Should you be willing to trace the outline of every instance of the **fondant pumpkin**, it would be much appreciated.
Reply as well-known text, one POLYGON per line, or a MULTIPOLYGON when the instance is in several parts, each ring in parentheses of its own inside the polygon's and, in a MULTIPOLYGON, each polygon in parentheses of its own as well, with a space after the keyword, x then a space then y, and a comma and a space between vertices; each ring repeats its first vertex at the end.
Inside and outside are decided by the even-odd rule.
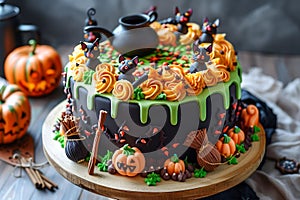
POLYGON ((26 132, 30 123, 31 115, 31 110, 29 101, 25 94, 23 93, 17 85, 9 84, 5 85, 0 85, 0 144, 5 144, 10 143, 22 137, 26 132))
POLYGON ((231 137, 236 144, 241 144, 245 139, 245 135, 243 130, 237 126, 234 127, 228 131, 228 136, 231 137))
POLYGON ((227 158, 231 156, 235 153, 236 149, 236 146, 234 141, 226 134, 224 134, 224 136, 219 139, 216 144, 217 149, 218 149, 222 156, 225 156, 223 157, 227 158))
POLYGON ((175 153, 171 158, 167 159, 164 164, 164 167, 166 167, 167 171, 169 174, 169 175, 178 174, 185 171, 185 164, 183 160, 179 159, 179 158, 175 153))
POLYGON ((241 114, 242 122, 243 127, 246 128, 253 127, 254 125, 258 125, 259 121, 259 112, 258 108, 254 105, 250 104, 245 108, 243 109, 241 114))
POLYGON ((112 163, 119 174, 129 176, 134 176, 143 171, 143 170, 145 166, 145 158, 141 151, 138 148, 134 147, 129 147, 128 144, 125 145, 121 148, 115 151, 112 157, 112 163))
POLYGON ((59 85, 61 76, 62 69, 62 65, 60 57, 58 53, 51 46, 45 45, 37 45, 34 40, 30 40, 29 45, 19 47, 12 51, 8 56, 5 61, 4 65, 4 69, 6 78, 9 82, 13 84, 17 84, 26 95, 31 96, 40 96, 48 94, 51 92, 59 85))

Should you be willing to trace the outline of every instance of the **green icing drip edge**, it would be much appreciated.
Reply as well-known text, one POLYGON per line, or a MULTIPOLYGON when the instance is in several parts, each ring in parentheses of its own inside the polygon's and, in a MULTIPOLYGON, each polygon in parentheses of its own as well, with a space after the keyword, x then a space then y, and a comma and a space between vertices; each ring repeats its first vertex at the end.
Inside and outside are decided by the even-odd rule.
MULTIPOLYGON (((239 72, 241 73, 241 66, 239 61, 235 71, 230 72, 230 80, 225 83, 219 83, 214 86, 205 88, 200 95, 196 96, 188 96, 179 102, 171 102, 164 100, 139 100, 141 101, 134 100, 130 100, 127 102, 139 105, 140 109, 140 121, 145 124, 148 118, 148 113, 151 106, 158 105, 164 105, 168 107, 170 112, 170 121, 172 125, 176 125, 178 120, 178 109, 179 105, 185 103, 190 102, 197 101, 200 109, 200 115, 199 117, 201 121, 206 121, 206 99, 211 95, 217 93, 223 95, 224 108, 227 109, 230 107, 230 93, 229 88, 232 84, 236 84, 236 98, 239 99, 241 98, 241 78, 239 72)), ((94 102, 95 96, 102 96, 110 99, 111 103, 111 117, 116 119, 117 115, 118 108, 119 102, 124 102, 116 98, 111 94, 96 94, 94 84, 87 85, 82 82, 75 82, 74 88, 75 88, 74 94, 75 98, 78 98, 79 87, 83 87, 88 90, 87 101, 87 108, 91 110, 94 108, 94 102)), ((70 78, 69 74, 66 81, 66 87, 70 86, 70 78)))

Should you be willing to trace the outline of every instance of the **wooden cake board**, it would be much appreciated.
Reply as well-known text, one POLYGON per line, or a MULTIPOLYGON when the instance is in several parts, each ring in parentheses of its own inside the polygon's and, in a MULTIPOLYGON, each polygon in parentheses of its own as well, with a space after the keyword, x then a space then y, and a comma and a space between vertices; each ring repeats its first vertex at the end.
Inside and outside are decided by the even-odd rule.
POLYGON ((107 197, 119 199, 134 199, 138 198, 149 199, 192 199, 210 196, 226 190, 237 185, 246 179, 257 169, 263 158, 265 150, 266 139, 264 129, 260 126, 261 130, 259 134, 260 141, 253 143, 249 150, 238 158, 238 165, 231 165, 225 164, 218 167, 212 172, 208 172, 206 178, 194 178, 188 179, 184 182, 173 181, 171 180, 158 182, 156 186, 147 186, 144 182, 144 178, 139 176, 132 178, 119 175, 112 175, 107 172, 101 172, 96 169, 94 175, 88 175, 87 163, 78 164, 68 159, 65 154, 64 150, 57 141, 53 140, 54 134, 52 128, 56 120, 65 107, 65 101, 63 101, 52 110, 47 117, 43 125, 42 134, 44 151, 47 158, 51 165, 65 178, 76 185, 90 191, 107 197))

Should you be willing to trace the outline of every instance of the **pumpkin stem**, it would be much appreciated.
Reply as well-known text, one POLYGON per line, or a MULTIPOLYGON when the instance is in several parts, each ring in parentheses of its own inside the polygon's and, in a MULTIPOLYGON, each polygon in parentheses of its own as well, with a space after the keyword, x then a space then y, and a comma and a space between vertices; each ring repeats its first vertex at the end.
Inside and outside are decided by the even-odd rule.
POLYGON ((241 131, 239 127, 237 126, 235 126, 234 129, 234 133, 239 133, 241 131))
POLYGON ((2 85, 0 88, 0 105, 4 103, 4 100, 2 98, 2 94, 3 94, 6 87, 4 86, 6 85, 2 85))
POLYGON ((127 155, 125 156, 133 155, 135 152, 135 150, 131 148, 130 148, 128 144, 125 144, 123 147, 123 154, 127 155))
POLYGON ((37 46, 37 44, 36 40, 33 39, 29 40, 28 44, 29 42, 29 45, 33 46, 32 47, 32 52, 31 50, 30 55, 35 55, 35 51, 37 46))
POLYGON ((170 158, 171 162, 177 163, 178 161, 179 163, 179 159, 177 155, 177 154, 175 154, 170 158))
POLYGON ((223 143, 227 144, 228 143, 230 142, 231 138, 226 134, 224 134, 224 138, 223 143))

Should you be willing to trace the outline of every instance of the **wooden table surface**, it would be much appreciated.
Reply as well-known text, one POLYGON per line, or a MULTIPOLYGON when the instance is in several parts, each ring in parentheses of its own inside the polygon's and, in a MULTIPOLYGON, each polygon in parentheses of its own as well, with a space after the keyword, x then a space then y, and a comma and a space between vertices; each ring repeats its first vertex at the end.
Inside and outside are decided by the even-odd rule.
MULTIPOLYGON (((90 192, 75 185, 63 178, 52 166, 48 165, 41 169, 44 174, 59 185, 59 189, 55 190, 55 192, 39 190, 34 187, 24 171, 21 178, 17 178, 13 176, 14 171, 14 167, 5 163, 0 160, 0 199, 26 200, 29 199, 57 200, 84 199, 107 199, 107 198, 90 192)), ((286 84, 296 78, 300 77, 299 62, 300 64, 300 56, 290 55, 274 55, 246 52, 239 52, 239 59, 243 67, 243 71, 245 72, 249 71, 252 67, 261 67, 264 73, 270 75, 286 84)), ((37 163, 46 161, 46 159, 43 151, 42 136, 42 126, 45 119, 51 110, 65 98, 62 84, 52 93, 44 97, 34 98, 30 98, 30 101, 32 109, 32 119, 27 134, 30 134, 34 138, 35 150, 35 160, 37 163)), ((62 56, 63 63, 67 63, 67 56, 70 52, 72 48, 68 47, 60 47, 58 50, 62 56)))

